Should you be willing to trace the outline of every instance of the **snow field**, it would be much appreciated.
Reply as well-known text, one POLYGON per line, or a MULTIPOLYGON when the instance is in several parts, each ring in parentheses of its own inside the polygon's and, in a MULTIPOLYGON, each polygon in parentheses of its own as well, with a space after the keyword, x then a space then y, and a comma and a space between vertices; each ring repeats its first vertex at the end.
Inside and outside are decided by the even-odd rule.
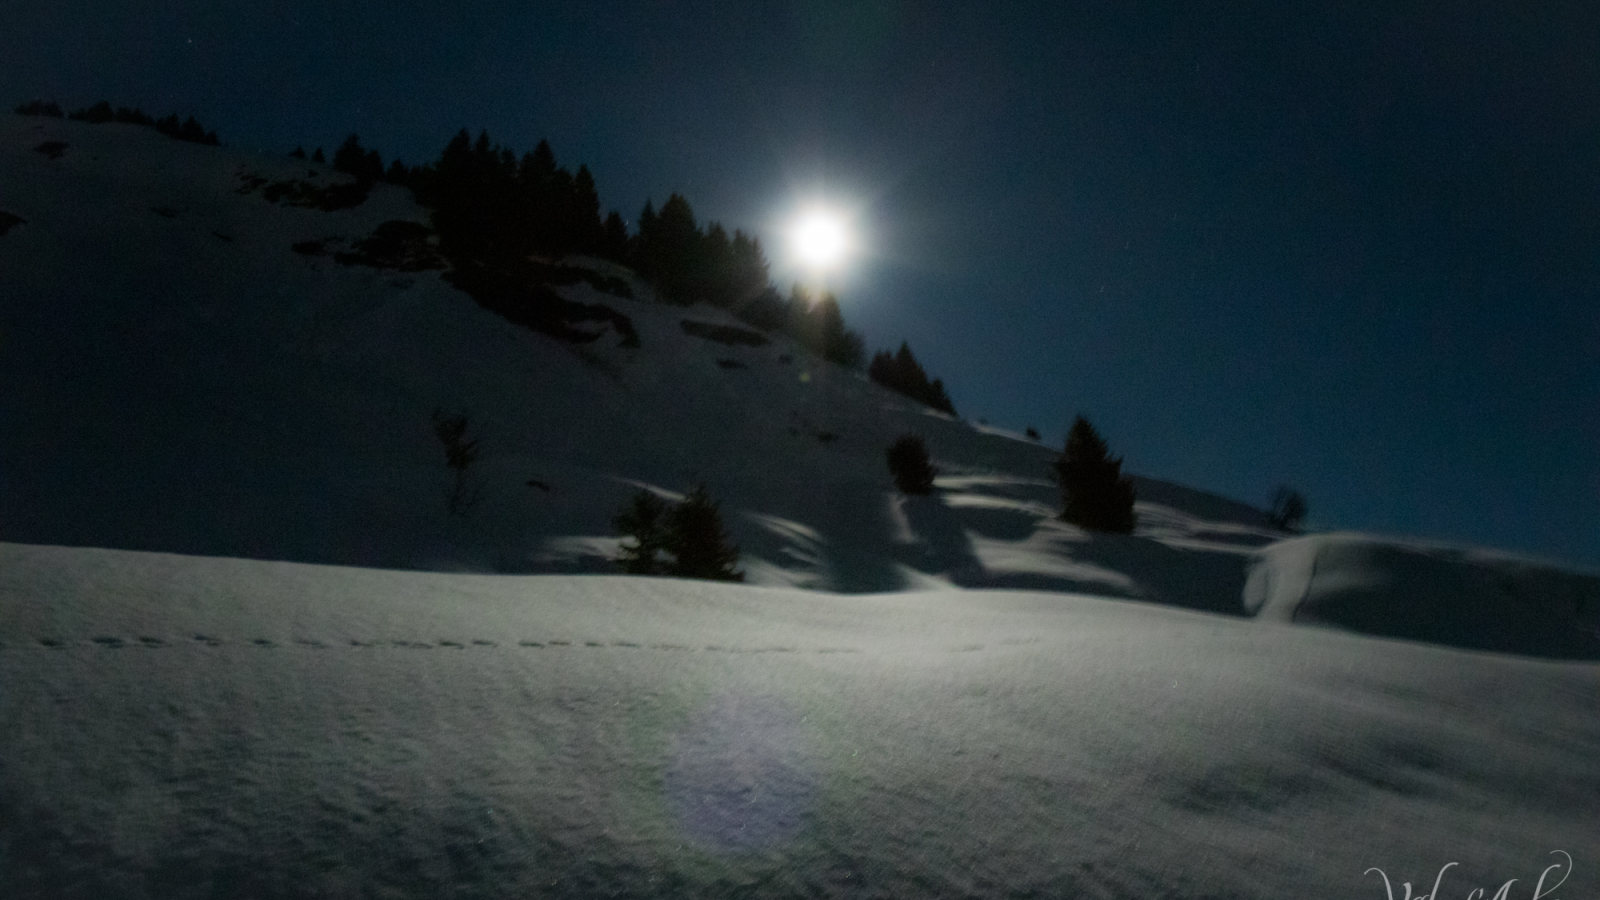
MULTIPOLYGON (((219 890, 271 896, 663 896, 1277 896, 1297 886, 1322 895, 1359 892, 1370 865, 1417 882, 1451 859, 1475 885, 1519 875, 1559 848, 1585 858, 1600 778, 1593 667, 1473 654, 1074 595, 945 591, 857 597, 656 579, 444 575, 15 545, 0 546, 0 714, 7 725, 0 782, 2 879, 21 895, 63 887, 98 896, 205 896, 219 890)), ((1581 867, 1567 893, 1596 883, 1581 867)))

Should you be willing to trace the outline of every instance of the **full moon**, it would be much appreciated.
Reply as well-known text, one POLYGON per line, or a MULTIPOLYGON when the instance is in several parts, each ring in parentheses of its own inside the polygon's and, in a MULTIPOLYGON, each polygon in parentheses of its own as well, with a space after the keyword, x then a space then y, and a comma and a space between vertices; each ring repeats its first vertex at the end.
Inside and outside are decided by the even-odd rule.
POLYGON ((791 240, 796 257, 806 266, 817 269, 826 269, 837 265, 849 251, 849 235, 845 224, 838 215, 822 210, 812 210, 801 215, 792 229, 791 240))

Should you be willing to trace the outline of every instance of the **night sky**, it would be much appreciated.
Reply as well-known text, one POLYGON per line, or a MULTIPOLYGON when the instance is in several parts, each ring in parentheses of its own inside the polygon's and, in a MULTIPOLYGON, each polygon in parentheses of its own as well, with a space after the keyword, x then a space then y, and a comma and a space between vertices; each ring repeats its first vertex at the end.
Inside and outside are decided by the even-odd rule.
POLYGON ((808 197, 852 207, 866 251, 833 280, 848 321, 874 350, 907 340, 965 417, 1019 430, 1032 424, 1057 447, 1075 413, 1088 414, 1130 470, 1262 503, 1279 481, 1298 486, 1310 500, 1310 525, 1460 539, 1600 565, 1600 3, 1584 2, 1193 2, 913 3, 907 2, 518 4, 8 0, 0 25, 0 103, 50 98, 71 109, 100 100, 196 117, 231 147, 286 152, 298 144, 332 150, 352 130, 389 160, 430 161, 461 126, 522 150, 547 137, 564 166, 589 165, 605 203, 633 221, 646 199, 684 192, 699 216, 761 235, 785 290, 783 218, 808 197))

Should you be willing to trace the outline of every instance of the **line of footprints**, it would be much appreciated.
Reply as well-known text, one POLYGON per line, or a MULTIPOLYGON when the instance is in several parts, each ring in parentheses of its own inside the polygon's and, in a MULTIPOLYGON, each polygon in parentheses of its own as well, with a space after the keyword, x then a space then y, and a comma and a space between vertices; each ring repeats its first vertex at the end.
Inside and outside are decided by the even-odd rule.
MULTIPOLYGON (((666 643, 643 644, 625 641, 613 642, 553 640, 542 641, 522 640, 514 645, 523 648, 563 648, 567 647, 644 649, 679 652, 764 653, 810 652, 819 653, 856 653, 861 651, 853 648, 823 648, 807 651, 791 646, 745 648, 717 645, 698 647, 666 643)), ((293 646, 317 650, 343 646, 353 649, 449 649, 490 648, 501 646, 495 641, 476 639, 466 642, 442 639, 432 642, 397 640, 375 641, 349 640, 347 644, 331 644, 313 639, 298 638, 292 641, 293 646)), ((98 636, 86 641, 45 637, 37 638, 37 646, 55 649, 92 645, 107 649, 119 649, 128 647, 153 649, 174 646, 173 642, 158 637, 144 636, 133 639, 111 636, 98 636)), ((234 643, 269 649, 287 645, 283 642, 262 638, 239 642, 232 642, 206 634, 194 634, 191 643, 214 647, 234 643)), ((979 645, 960 648, 967 650, 981 649, 979 645)))

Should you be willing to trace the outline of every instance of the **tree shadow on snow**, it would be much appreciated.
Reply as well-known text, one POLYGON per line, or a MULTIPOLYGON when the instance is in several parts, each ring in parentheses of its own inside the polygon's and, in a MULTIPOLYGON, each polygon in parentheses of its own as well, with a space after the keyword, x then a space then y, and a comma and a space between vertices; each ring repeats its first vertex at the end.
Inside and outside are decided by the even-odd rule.
POLYGON ((1172 547, 1150 538, 1113 534, 1091 533, 1089 540, 1079 545, 1074 558, 1129 575, 1138 586, 1138 599, 1191 609, 1243 617, 1247 615, 1242 600, 1246 576, 1247 557, 1243 554, 1172 547))
POLYGON ((915 539, 915 543, 895 545, 895 555, 900 561, 919 571, 946 574, 957 584, 968 586, 984 584, 986 573, 965 528, 964 521, 971 509, 959 513, 938 494, 924 496, 909 496, 898 499, 900 512, 915 539))

